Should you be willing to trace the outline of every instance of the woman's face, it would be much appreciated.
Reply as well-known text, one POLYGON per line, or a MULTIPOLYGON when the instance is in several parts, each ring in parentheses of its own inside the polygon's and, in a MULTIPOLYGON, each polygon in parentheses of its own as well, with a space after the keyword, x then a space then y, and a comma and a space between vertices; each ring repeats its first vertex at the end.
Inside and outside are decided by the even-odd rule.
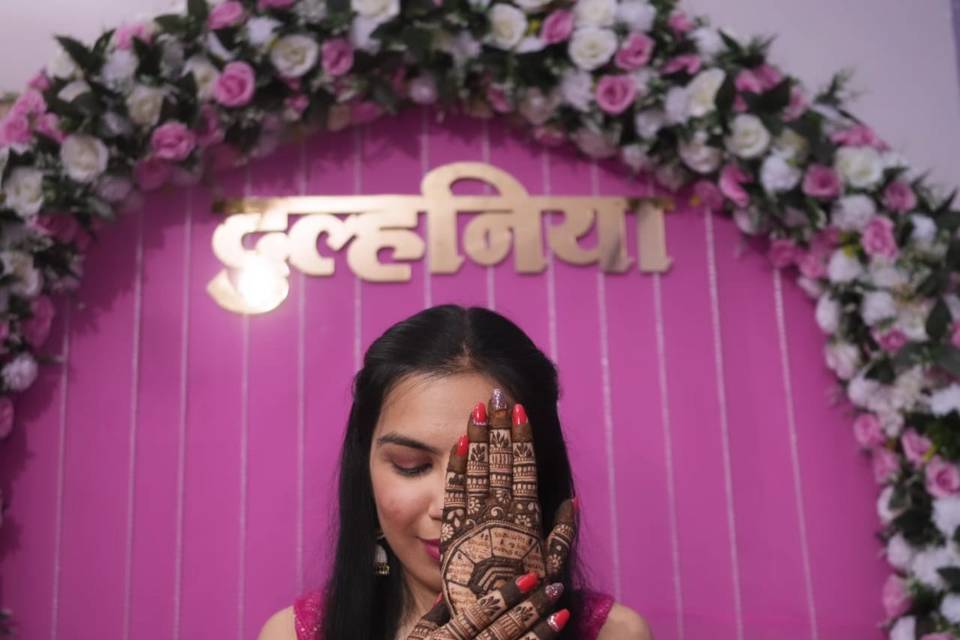
POLYGON ((492 379, 475 372, 432 378, 421 375, 410 376, 394 387, 387 395, 373 437, 370 455, 370 472, 379 521, 390 547, 402 563, 411 587, 420 590, 427 589, 434 593, 441 590, 439 567, 439 541, 446 468, 451 449, 466 431, 468 418, 476 402, 486 402, 497 385, 492 379))

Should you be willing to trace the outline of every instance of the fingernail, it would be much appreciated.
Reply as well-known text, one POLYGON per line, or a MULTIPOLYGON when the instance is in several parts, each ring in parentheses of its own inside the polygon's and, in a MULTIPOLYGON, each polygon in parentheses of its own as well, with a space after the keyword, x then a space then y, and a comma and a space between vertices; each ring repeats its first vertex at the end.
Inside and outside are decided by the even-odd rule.
POLYGON ((536 586, 539 581, 539 577, 534 571, 529 573, 516 579, 516 584, 520 591, 525 594, 530 592, 536 586))
POLYGON ((580 504, 579 497, 574 497, 572 498, 571 503, 574 510, 574 512, 579 512, 580 508, 580 504))
POLYGON ((559 632, 564 628, 568 621, 570 616, 569 610, 563 609, 549 616, 547 621, 549 626, 555 631, 559 632))
POLYGON ((485 425, 487 422, 487 418, 486 405, 482 402, 478 402, 473 411, 472 417, 474 424, 479 425, 485 425))
POLYGON ((467 435, 462 435, 458 441, 457 448, 457 455, 461 457, 465 457, 467 455, 469 447, 469 439, 467 435))
POLYGON ((443 592, 439 593, 433 604, 434 607, 440 604, 440 603, 443 599, 443 592))
POLYGON ((545 588, 545 592, 548 597, 554 600, 558 599, 563 593, 564 587, 562 583, 557 582, 549 585, 545 588))
POLYGON ((518 403, 514 405, 512 416, 512 421, 514 425, 519 425, 527 423, 528 419, 524 407, 518 403))
POLYGON ((506 398, 502 390, 498 388, 493 390, 491 403, 492 409, 496 411, 499 410, 505 410, 507 407, 507 403, 506 398))

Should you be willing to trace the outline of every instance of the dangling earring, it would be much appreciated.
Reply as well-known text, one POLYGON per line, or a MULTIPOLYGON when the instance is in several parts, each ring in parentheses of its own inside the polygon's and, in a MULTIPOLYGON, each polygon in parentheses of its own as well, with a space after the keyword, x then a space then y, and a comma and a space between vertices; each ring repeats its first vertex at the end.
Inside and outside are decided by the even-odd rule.
POLYGON ((386 576, 390 574, 390 567, 386 550, 381 541, 385 539, 385 534, 378 527, 377 534, 377 542, 375 546, 375 550, 374 571, 377 576, 386 576))

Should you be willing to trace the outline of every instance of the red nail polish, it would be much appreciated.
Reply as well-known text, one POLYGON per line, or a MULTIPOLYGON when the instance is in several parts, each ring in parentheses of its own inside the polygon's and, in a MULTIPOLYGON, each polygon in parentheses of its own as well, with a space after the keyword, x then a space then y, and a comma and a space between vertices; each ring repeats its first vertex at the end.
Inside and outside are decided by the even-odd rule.
POLYGON ((549 626, 555 631, 559 632, 564 628, 568 621, 570 616, 569 610, 563 609, 549 616, 547 621, 549 626))
POLYGON ((485 425, 487 422, 487 416, 486 405, 482 402, 478 402, 473 411, 473 415, 472 416, 474 424, 481 425, 485 425))
POLYGON ((469 439, 467 435, 462 435, 458 441, 456 454, 459 456, 464 458, 467 455, 469 447, 469 439))
POLYGON ((518 425, 527 423, 528 419, 524 407, 518 403, 514 405, 512 416, 512 420, 514 425, 518 425))
POLYGON ((534 572, 529 573, 516 579, 516 584, 520 591, 525 594, 530 592, 534 588, 535 588, 539 580, 539 576, 534 572))
POLYGON ((574 512, 579 512, 580 508, 580 504, 579 499, 578 497, 573 497, 571 501, 574 512))

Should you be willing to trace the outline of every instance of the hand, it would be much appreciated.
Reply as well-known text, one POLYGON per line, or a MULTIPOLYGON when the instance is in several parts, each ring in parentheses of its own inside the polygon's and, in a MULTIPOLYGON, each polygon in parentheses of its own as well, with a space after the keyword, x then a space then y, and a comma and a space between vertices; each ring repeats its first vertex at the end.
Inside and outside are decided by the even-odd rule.
POLYGON ((557 511, 555 527, 546 541, 546 562, 544 556, 542 520, 537 487, 537 471, 532 429, 522 406, 517 404, 511 411, 502 391, 495 390, 488 409, 480 402, 469 419, 467 440, 462 439, 451 454, 447 472, 445 502, 441 527, 441 572, 444 596, 453 613, 458 614, 510 578, 530 572, 552 579, 559 575, 567 559, 576 531, 576 516, 573 500, 565 501, 557 511))
POLYGON ((538 575, 530 573, 508 583, 502 588, 492 592, 466 608, 449 621, 449 613, 441 594, 435 606, 421 619, 406 640, 547 640, 557 636, 569 619, 569 613, 565 608, 543 619, 563 592, 563 584, 557 583, 533 591, 538 581, 538 575))

